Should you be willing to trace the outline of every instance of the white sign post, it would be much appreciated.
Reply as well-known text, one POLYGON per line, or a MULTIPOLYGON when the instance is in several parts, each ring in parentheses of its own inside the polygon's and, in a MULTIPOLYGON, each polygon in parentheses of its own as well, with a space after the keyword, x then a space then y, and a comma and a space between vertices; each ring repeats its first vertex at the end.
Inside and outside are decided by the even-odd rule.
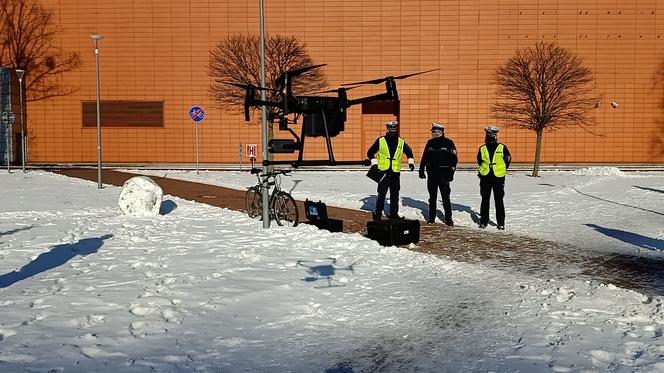
POLYGON ((245 155, 250 158, 252 164, 252 168, 254 168, 254 163, 256 158, 257 150, 257 144, 246 144, 245 151, 245 155))
POLYGON ((198 129, 198 123, 202 121, 205 117, 205 111, 199 106, 194 106, 189 109, 188 114, 189 118, 194 122, 195 126, 195 136, 196 158, 196 171, 199 175, 199 152, 198 129))

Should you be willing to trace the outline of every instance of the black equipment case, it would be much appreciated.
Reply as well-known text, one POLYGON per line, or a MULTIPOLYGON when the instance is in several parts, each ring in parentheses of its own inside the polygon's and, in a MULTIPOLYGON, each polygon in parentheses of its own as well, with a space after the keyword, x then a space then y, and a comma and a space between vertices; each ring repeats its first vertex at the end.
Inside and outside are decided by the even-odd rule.
POLYGON ((368 177, 377 183, 379 183, 383 178, 386 174, 385 172, 379 170, 377 166, 372 166, 369 170, 366 175, 368 177))
POLYGON ((329 218, 325 220, 311 220, 304 223, 313 225, 319 228, 319 229, 323 229, 327 230, 331 232, 343 232, 343 220, 337 219, 333 219, 329 218))
POLYGON ((370 221, 367 222, 367 229, 368 237, 376 241, 384 246, 399 245, 403 245, 411 243, 416 243, 419 241, 420 229, 420 224, 419 220, 401 219, 386 219, 388 220, 370 221))
POLYGON ((331 232, 343 232, 343 220, 328 218, 326 204, 320 201, 316 202, 310 201, 307 199, 304 203, 306 216, 308 221, 305 223, 313 225, 321 229, 325 229, 331 232))

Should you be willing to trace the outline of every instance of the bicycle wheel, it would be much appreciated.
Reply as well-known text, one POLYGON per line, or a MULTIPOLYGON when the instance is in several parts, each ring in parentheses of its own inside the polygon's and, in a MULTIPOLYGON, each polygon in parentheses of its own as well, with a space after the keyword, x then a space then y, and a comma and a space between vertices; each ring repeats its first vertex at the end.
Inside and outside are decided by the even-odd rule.
POLYGON ((245 206, 247 213, 249 217, 254 218, 258 217, 262 215, 262 203, 261 192, 257 186, 251 186, 247 191, 245 195, 245 206))
POLYGON ((279 226, 290 226, 294 227, 298 225, 299 221, 298 209, 295 201, 290 194, 280 191, 273 196, 271 203, 271 207, 274 219, 279 226))

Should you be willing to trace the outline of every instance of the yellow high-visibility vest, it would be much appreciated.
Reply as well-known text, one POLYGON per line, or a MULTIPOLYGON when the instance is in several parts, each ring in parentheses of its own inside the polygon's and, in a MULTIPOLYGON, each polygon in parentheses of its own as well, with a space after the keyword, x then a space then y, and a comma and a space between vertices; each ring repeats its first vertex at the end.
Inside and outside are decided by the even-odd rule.
POLYGON ((489 153, 488 149, 486 145, 482 145, 480 149, 482 162, 479 167, 479 171, 480 175, 485 176, 489 174, 490 169, 493 169, 493 172, 496 177, 502 177, 506 175, 506 164, 504 158, 504 148, 503 144, 499 144, 496 149, 493 156, 493 161, 490 161, 489 157, 489 153))
POLYGON ((379 139, 379 146, 377 159, 378 161, 378 166, 379 170, 384 171, 388 170, 390 167, 390 163, 393 172, 400 172, 401 168, 401 159, 403 154, 403 150, 405 142, 402 138, 399 138, 396 150, 395 151, 394 158, 390 158, 390 154, 388 145, 386 140, 384 136, 379 139))

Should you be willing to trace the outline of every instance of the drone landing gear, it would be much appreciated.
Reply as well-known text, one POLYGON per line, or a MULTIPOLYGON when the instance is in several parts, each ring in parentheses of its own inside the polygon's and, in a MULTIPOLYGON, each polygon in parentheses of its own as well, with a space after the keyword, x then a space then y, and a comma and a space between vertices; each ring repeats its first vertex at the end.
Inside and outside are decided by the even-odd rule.
POLYGON ((295 161, 271 161, 267 160, 263 161, 263 165, 267 166, 274 165, 290 165, 295 168, 302 166, 326 166, 349 165, 366 165, 366 160, 358 161, 337 161, 334 157, 328 121, 325 114, 324 110, 321 110, 320 115, 322 121, 328 156, 327 160, 303 160, 305 140, 307 136, 307 129, 303 126, 300 138, 290 128, 280 125, 281 130, 283 127, 291 133, 296 140, 290 140, 276 139, 270 141, 269 151, 272 153, 292 153, 298 150, 298 159, 295 161))

